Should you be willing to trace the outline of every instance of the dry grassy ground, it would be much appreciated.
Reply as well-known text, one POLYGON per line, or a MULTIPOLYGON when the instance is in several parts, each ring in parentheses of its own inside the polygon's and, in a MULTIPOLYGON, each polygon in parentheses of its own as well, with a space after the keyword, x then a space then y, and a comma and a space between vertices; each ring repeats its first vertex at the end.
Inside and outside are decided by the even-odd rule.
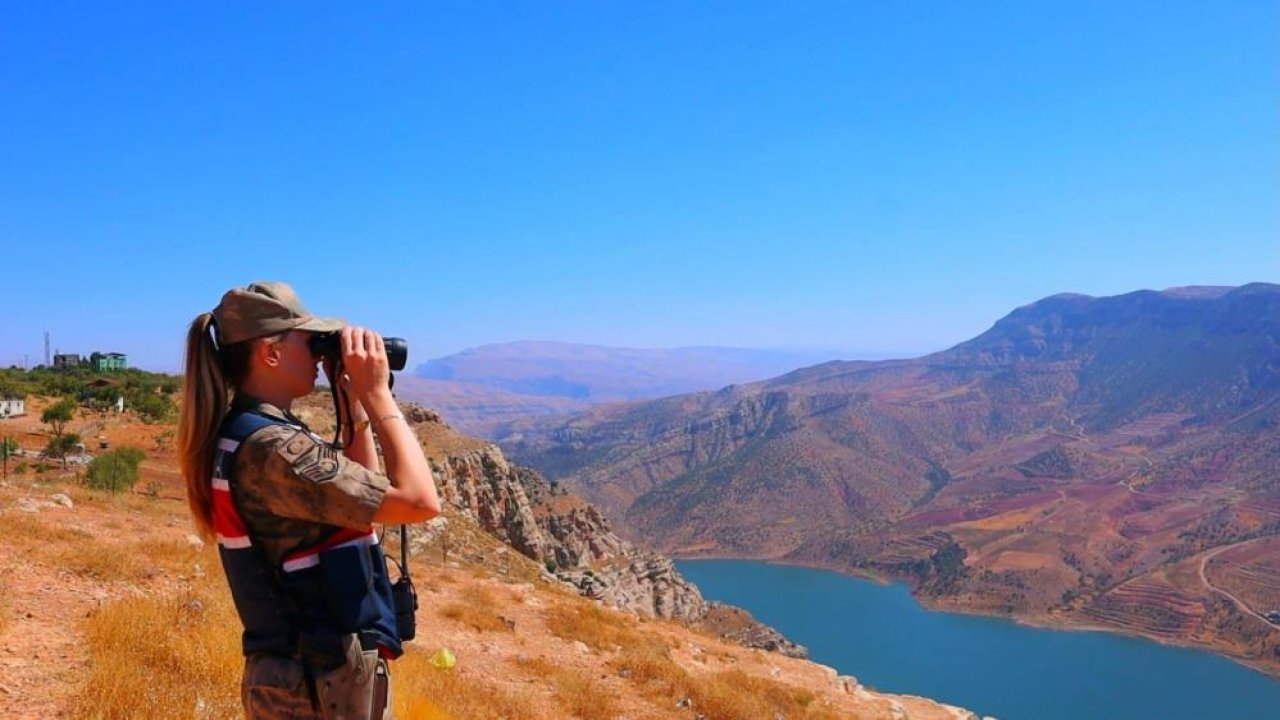
MULTIPOLYGON (((166 427, 143 425, 130 418, 81 416, 70 429, 148 451, 136 492, 115 496, 85 490, 73 468, 37 472, 34 463, 0 487, 0 717, 175 718, 239 717, 239 630, 214 549, 192 539, 166 427), (68 494, 74 507, 51 506, 31 514, 16 508, 23 498, 46 503, 57 493, 68 494)), ((418 554, 412 567, 420 589, 419 636, 392 669, 399 718, 696 718, 960 718, 969 714, 919 698, 878 695, 820 665, 729 644, 672 622, 645 620, 604 608, 544 578, 539 567, 453 516, 447 560, 439 543, 418 554), (442 646, 453 650, 458 664, 451 670, 436 669, 428 660, 442 646)), ((0 427, 30 449, 40 446, 38 400, 32 415, 0 427)))

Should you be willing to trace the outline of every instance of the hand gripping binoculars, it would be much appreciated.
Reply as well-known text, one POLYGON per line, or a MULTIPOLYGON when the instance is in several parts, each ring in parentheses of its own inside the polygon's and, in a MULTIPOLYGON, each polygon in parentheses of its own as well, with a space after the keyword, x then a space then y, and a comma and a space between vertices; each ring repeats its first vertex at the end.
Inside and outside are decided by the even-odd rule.
MULTIPOLYGON (((324 333, 314 333, 309 342, 310 348, 313 354, 335 361, 341 360, 341 339, 340 332, 335 331, 324 333)), ((392 337, 383 337, 390 371, 402 371, 407 363, 407 342, 404 338, 392 337)))

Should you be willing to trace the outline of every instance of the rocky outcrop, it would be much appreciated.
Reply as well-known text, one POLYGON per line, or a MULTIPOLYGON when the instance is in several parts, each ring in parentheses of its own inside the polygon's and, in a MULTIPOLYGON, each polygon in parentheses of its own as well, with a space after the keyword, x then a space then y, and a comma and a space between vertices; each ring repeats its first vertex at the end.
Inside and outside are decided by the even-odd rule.
POLYGON ((806 648, 790 640, 772 628, 757 621, 745 610, 718 602, 710 602, 707 606, 707 613, 699 624, 703 628, 723 638, 728 639, 741 645, 779 653, 795 658, 805 658, 809 655, 806 648))
POLYGON ((448 457, 444 466, 435 468, 438 484, 445 500, 468 512, 482 528, 528 557, 541 560, 554 553, 550 540, 538 525, 522 484, 514 480, 513 469, 500 454, 486 450, 474 451, 448 457))
POLYGON ((621 557, 614 558, 602 568, 559 570, 556 575, 576 586, 585 595, 598 598, 608 605, 635 610, 643 615, 697 621, 706 614, 707 607, 697 587, 687 582, 677 571, 672 560, 662 556, 628 547, 621 557))
POLYGON ((448 456, 434 468, 443 498, 465 512, 485 530, 523 554, 539 562, 560 579, 611 606, 631 610, 645 616, 697 621, 707 612, 699 590, 680 575, 669 558, 639 550, 615 534, 598 510, 527 468, 510 465, 495 445, 484 446, 448 456))

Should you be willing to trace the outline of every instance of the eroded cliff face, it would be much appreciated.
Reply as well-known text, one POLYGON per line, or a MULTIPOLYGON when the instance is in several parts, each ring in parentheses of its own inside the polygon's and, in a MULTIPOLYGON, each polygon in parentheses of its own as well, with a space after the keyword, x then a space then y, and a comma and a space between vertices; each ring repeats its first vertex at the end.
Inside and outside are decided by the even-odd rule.
POLYGON ((443 498, 471 516, 482 528, 523 554, 543 564, 558 578, 614 607, 633 610, 641 615, 697 622, 706 615, 706 605, 697 588, 679 575, 670 559, 638 549, 615 534, 597 509, 545 480, 534 471, 509 464, 496 445, 488 444, 444 457, 434 468, 443 498))
POLYGON ((558 576, 576 586, 585 595, 598 598, 611 606, 636 609, 649 616, 681 619, 698 622, 706 615, 707 608, 697 588, 683 579, 670 559, 653 553, 628 548, 623 554, 596 568, 564 570, 556 572, 558 576))

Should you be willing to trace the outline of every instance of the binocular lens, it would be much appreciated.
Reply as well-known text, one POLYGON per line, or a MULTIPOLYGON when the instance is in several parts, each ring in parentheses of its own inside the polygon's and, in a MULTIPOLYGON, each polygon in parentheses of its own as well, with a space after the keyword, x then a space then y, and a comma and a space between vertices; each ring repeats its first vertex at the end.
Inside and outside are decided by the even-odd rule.
MULTIPOLYGON (((341 359, 341 338, 338 332, 313 334, 309 342, 310 348, 313 354, 335 360, 341 359)), ((385 337, 384 342, 390 370, 395 371, 403 370, 407 362, 407 342, 404 338, 392 337, 385 337)))
POLYGON ((403 370, 407 362, 407 341, 402 338, 392 337, 384 338, 384 343, 388 359, 390 371, 399 371, 403 370))

